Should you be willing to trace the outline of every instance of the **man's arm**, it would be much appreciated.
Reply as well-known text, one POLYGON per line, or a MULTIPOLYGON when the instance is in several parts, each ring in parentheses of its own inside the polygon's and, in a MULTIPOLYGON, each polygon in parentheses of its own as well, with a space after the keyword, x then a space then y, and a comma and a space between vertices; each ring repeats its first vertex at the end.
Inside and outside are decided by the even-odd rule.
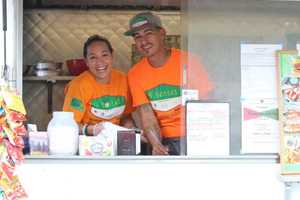
POLYGON ((136 127, 134 122, 131 116, 131 114, 125 114, 121 117, 120 121, 120 125, 130 129, 133 128, 135 128, 136 127))
MULTIPOLYGON (((135 121, 132 115, 132 113, 130 114, 125 115, 121 118, 120 125, 125 127, 129 129, 132 129, 137 127, 135 123, 135 121)), ((142 131, 140 137, 141 135, 141 141, 145 143, 148 143, 148 141, 146 137, 145 137, 142 129, 139 129, 142 131)))
POLYGON ((154 113, 150 104, 143 104, 137 108, 137 111, 141 121, 142 127, 145 133, 145 135, 152 146, 152 154, 155 155, 168 155, 168 151, 167 147, 163 146, 161 142, 161 137, 159 125, 156 118, 154 113))

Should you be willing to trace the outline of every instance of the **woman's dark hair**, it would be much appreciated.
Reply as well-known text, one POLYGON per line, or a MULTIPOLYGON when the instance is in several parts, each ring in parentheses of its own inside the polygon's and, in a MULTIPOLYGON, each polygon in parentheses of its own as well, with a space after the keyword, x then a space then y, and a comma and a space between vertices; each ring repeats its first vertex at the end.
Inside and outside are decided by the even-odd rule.
POLYGON ((113 49, 111 44, 108 39, 107 39, 104 37, 97 35, 93 35, 88 38, 84 44, 83 53, 85 59, 87 56, 87 48, 94 42, 103 42, 107 45, 110 52, 111 53, 113 53, 113 49))

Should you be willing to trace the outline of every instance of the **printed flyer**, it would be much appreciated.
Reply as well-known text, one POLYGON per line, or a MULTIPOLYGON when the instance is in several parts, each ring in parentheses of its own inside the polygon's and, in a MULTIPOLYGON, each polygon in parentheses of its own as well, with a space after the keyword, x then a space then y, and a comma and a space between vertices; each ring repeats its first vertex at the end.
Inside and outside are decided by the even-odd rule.
POLYGON ((266 99, 262 100, 256 99, 258 100, 246 100, 242 101, 242 153, 279 153, 279 134, 278 111, 278 107, 277 100, 271 99, 266 99))

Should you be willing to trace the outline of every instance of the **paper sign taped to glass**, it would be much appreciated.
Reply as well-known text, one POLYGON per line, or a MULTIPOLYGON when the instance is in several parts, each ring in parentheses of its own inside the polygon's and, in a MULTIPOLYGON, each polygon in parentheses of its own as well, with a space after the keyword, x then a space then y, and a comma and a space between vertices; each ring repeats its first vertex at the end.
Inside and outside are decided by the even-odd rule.
POLYGON ((101 124, 103 125, 103 129, 99 135, 95 136, 85 136, 83 135, 79 136, 79 155, 86 156, 106 156, 127 155, 136 155, 140 153, 140 135, 138 130, 133 129, 129 129, 113 124, 109 122, 105 122, 101 124), (124 146, 120 146, 121 143, 124 146), (125 141, 121 141, 125 139, 125 141), (129 139, 127 139, 130 138, 130 142, 129 139))

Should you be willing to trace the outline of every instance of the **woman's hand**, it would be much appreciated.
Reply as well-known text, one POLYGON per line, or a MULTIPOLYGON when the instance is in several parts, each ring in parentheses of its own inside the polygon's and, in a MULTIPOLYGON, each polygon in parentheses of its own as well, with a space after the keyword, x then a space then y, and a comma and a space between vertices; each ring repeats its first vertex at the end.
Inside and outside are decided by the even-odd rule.
POLYGON ((101 134, 101 133, 104 128, 103 124, 102 123, 101 121, 100 123, 98 123, 92 126, 92 134, 93 136, 97 136, 97 135, 101 134))

